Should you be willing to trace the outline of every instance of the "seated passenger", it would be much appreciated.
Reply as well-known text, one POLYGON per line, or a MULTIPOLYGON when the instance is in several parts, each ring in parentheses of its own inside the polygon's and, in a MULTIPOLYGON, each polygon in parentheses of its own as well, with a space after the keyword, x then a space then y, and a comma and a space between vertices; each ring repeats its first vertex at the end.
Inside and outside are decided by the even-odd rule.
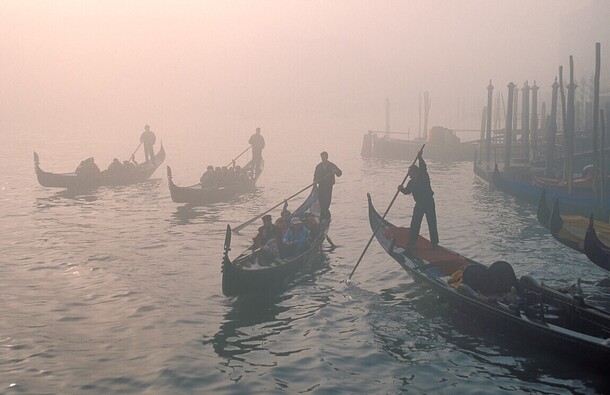
POLYGON ((114 158, 113 161, 105 172, 108 174, 120 174, 124 171, 123 165, 119 160, 118 158, 114 158))
POLYGON ((262 217, 263 225, 259 227, 257 236, 254 239, 254 247, 255 249, 264 247, 271 240, 276 240, 276 244, 281 238, 280 231, 272 222, 272 216, 267 214, 262 217))
POLYGON ((208 187, 215 186, 216 182, 216 174, 213 166, 209 165, 204 173, 201 177, 200 179, 201 187, 208 187))
POLYGON ((93 156, 85 160, 81 162, 75 171, 76 174, 82 176, 98 176, 101 172, 96 164, 95 164, 93 156))
POLYGON ((285 249, 285 255, 288 257, 300 254, 306 250, 308 246, 309 231, 302 223, 299 217, 294 217, 291 221, 291 225, 290 227, 284 236, 283 240, 285 249))
POLYGON ((133 168, 134 170, 136 165, 132 162, 126 160, 124 161, 123 162, 123 167, 125 172, 128 173, 129 173, 133 168))
POLYGON ((284 236, 288 229, 288 222, 284 217, 280 217, 276 220, 275 225, 280 230, 280 234, 283 239, 283 235, 284 236))
POLYGON ((310 233, 310 238, 312 239, 316 237, 318 235, 319 231, 319 224, 314 214, 310 212, 307 212, 303 214, 303 218, 302 220, 305 226, 309 229, 310 233))

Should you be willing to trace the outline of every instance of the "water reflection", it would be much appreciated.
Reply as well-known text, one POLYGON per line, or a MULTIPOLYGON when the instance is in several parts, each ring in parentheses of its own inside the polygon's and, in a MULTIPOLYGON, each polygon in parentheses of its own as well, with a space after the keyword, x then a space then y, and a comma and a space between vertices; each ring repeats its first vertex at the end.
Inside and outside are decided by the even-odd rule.
POLYGON ((91 203, 100 200, 106 200, 113 199, 117 200, 125 198, 133 199, 138 197, 138 195, 149 195, 151 191, 156 191, 162 183, 162 179, 151 179, 144 182, 136 184, 119 186, 106 186, 91 188, 69 188, 58 191, 49 196, 36 198, 36 205, 37 209, 44 209, 59 206, 73 206, 82 203, 91 203))
POLYGON ((88 203, 95 202, 99 198, 95 195, 89 194, 91 190, 86 191, 80 190, 67 189, 55 193, 49 196, 36 198, 36 208, 40 210, 60 206, 72 206, 77 205, 80 203, 88 203))
POLYGON ((172 225, 186 225, 203 222, 206 223, 212 223, 219 222, 222 216, 222 210, 217 207, 213 207, 205 208, 187 205, 177 207, 175 212, 172 213, 171 220, 172 225))
POLYGON ((315 286, 315 280, 330 268, 326 265, 313 273, 303 275, 293 281, 291 286, 299 286, 282 294, 252 295, 228 299, 229 310, 223 315, 223 321, 218 330, 209 340, 204 336, 203 345, 211 344, 215 353, 219 356, 226 359, 228 365, 233 361, 240 361, 252 366, 274 366, 276 361, 269 358, 270 354, 274 358, 280 358, 301 351, 284 349, 277 351, 272 350, 273 340, 286 331, 293 329, 296 323, 301 320, 306 320, 330 303, 331 290, 315 286), (262 357, 254 352, 263 351, 262 357))
POLYGON ((289 310, 289 306, 284 306, 280 304, 291 299, 293 295, 287 294, 282 295, 260 295, 248 298, 237 298, 231 301, 230 309, 224 316, 218 332, 209 340, 204 340, 203 344, 211 343, 216 354, 221 357, 230 360, 246 361, 244 356, 252 351, 264 349, 264 345, 270 337, 276 335, 282 331, 289 328, 293 320, 290 314, 279 320, 278 315, 289 310))

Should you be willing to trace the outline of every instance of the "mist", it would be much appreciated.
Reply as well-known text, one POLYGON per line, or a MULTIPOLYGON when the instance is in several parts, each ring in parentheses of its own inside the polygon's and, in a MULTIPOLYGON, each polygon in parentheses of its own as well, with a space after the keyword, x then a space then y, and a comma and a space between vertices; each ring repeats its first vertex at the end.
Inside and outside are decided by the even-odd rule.
POLYGON ((429 91, 432 102, 429 124, 450 127, 478 127, 481 107, 485 105, 487 84, 491 78, 499 90, 512 80, 519 86, 526 80, 537 80, 540 87, 550 86, 558 68, 574 50, 590 54, 588 59, 576 59, 577 66, 593 68, 594 42, 570 35, 572 48, 560 47, 561 26, 567 16, 592 5, 610 15, 608 3, 564 0, 518 1, 505 2, 482 0, 456 1, 417 1, 103 1, 57 1, 39 2, 3 1, 0 5, 0 22, 4 28, 0 40, 0 129, 36 133, 43 141, 60 135, 86 133, 94 139, 136 139, 146 123, 167 140, 197 134, 218 142, 227 131, 253 131, 257 125, 272 134, 298 134, 313 130, 347 131, 358 134, 383 126, 385 99, 390 98, 393 130, 417 130, 419 93, 429 91))

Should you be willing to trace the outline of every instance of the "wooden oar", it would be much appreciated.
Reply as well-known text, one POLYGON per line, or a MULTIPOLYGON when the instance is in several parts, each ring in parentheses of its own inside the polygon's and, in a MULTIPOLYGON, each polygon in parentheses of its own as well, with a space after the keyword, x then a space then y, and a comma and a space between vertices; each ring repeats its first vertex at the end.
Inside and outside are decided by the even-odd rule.
MULTIPOLYGON (((366 252, 372 241, 393 204, 397 197, 400 191, 398 189, 385 212, 377 225, 357 262, 348 279, 349 282, 355 272, 366 252)), ((415 164, 417 160, 421 155, 425 146, 425 143, 418 153, 413 163, 409 168, 415 164)), ((405 183, 409 175, 408 170, 401 184, 401 187, 405 183)))
POLYGON ((287 201, 295 197, 304 191, 310 188, 323 179, 334 173, 328 173, 328 174, 310 184, 289 197, 285 199, 281 202, 262 213, 240 225, 231 230, 235 233, 238 233, 242 229, 251 224, 265 215, 278 207, 283 204, 287 204, 287 201))
POLYGON ((248 148, 247 148, 242 152, 227 165, 227 167, 231 165, 232 164, 244 154, 253 146, 248 146, 248 148))
POLYGON ((131 156, 129 160, 131 161, 134 160, 135 155, 136 153, 139 149, 142 144, 142 142, 140 142, 140 143, 137 147, 136 149, 131 156))
POLYGON ((286 199, 262 213, 240 225, 236 227, 232 230, 233 232, 237 233, 242 229, 254 222, 286 202, 286 201, 291 199, 295 197, 304 191, 308 189, 313 186, 316 182, 314 182, 286 199))

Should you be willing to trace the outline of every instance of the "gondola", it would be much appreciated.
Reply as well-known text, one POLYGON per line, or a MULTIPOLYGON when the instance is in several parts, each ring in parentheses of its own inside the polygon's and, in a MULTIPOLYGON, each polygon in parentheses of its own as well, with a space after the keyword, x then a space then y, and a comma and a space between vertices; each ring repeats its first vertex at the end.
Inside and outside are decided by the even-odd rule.
MULTIPOLYGON (((322 259, 322 244, 327 236, 329 225, 328 221, 321 221, 315 234, 311 239, 307 250, 296 256, 288 258, 271 257, 263 251, 250 248, 233 260, 229 259, 229 252, 231 248, 231 227, 227 225, 222 266, 222 291, 225 296, 234 296, 256 294, 270 294, 282 292, 299 273, 307 273, 318 267, 322 259)), ((306 212, 313 213, 317 220, 319 213, 319 207, 317 203, 317 190, 315 186, 306 200, 291 215, 296 216, 302 216, 306 212)))
POLYGON ((585 236, 584 245, 584 252, 589 259, 598 266, 610 272, 610 248, 608 242, 604 243, 598 235, 595 229, 593 216, 591 216, 589 220, 589 225, 585 236))
POLYGON ((605 370, 610 362, 610 314, 586 303, 581 290, 574 295, 563 293, 544 285, 526 275, 517 280, 511 265, 503 261, 496 262, 488 267, 441 246, 433 247, 429 241, 419 235, 415 248, 406 247, 409 228, 398 228, 382 218, 375 209, 369 194, 368 199, 370 227, 377 230, 375 236, 385 251, 401 265, 418 283, 435 291, 456 310, 477 320, 487 327, 493 327, 519 339, 532 347, 540 346, 586 365, 605 370))
POLYGON ((446 163, 449 162, 472 161, 475 153, 475 145, 471 142, 463 142, 456 136, 454 131, 440 127, 435 127, 430 130, 431 135, 427 141, 413 140, 408 140, 397 138, 392 138, 387 136, 378 137, 377 133, 370 132, 364 136, 361 152, 362 156, 378 158, 383 160, 394 159, 410 159, 416 156, 421 148, 422 143, 426 142, 426 158, 438 162, 446 163))
POLYGON ((72 189, 87 189, 96 188, 102 186, 116 186, 133 184, 143 182, 150 178, 157 168, 164 162, 166 155, 162 143, 159 151, 155 156, 153 160, 142 163, 136 165, 128 171, 121 173, 110 174, 103 172, 97 175, 79 175, 74 172, 68 173, 53 173, 42 170, 39 165, 39 155, 34 151, 34 158, 35 170, 38 181, 41 186, 72 189))
POLYGON ((199 184, 191 186, 185 187, 178 186, 174 184, 171 168, 167 166, 168 183, 172 200, 177 203, 184 203, 195 206, 202 205, 206 205, 228 200, 238 195, 256 190, 256 182, 262 173, 264 166, 264 162, 260 163, 258 171, 252 172, 253 162, 251 161, 242 168, 248 174, 247 178, 236 183, 220 187, 213 186, 207 187, 203 187, 199 184))
MULTIPOLYGON (((532 182, 531 180, 514 178, 507 176, 499 171, 496 163, 491 179, 492 184, 501 191, 507 194, 526 201, 532 204, 538 204, 540 201, 540 197, 544 188, 532 182)), ((546 196, 548 202, 548 199, 558 200, 561 204, 562 210, 569 214, 580 215, 588 217, 594 210, 595 204, 592 192, 584 190, 576 190, 571 193, 560 190, 549 190, 550 194, 546 196)), ((605 202, 605 207, 610 207, 610 195, 605 202)))

